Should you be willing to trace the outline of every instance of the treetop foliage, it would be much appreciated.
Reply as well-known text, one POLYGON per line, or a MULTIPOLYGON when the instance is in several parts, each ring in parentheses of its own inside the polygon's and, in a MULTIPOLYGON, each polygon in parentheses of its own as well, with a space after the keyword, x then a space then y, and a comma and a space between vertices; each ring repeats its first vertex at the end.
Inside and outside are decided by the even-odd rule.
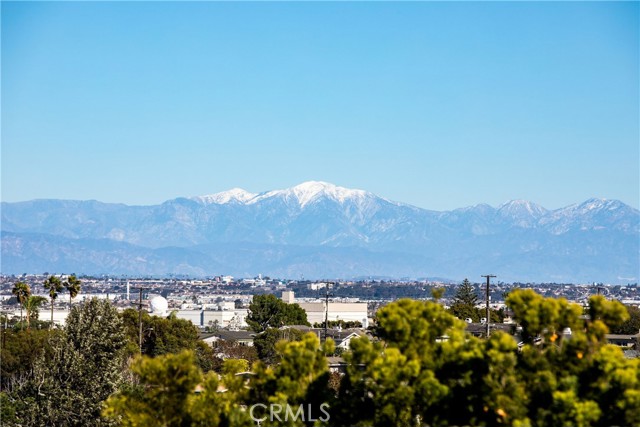
POLYGON ((12 290, 12 294, 16 297, 21 305, 24 305, 28 297, 31 296, 31 291, 30 287, 27 283, 23 282, 16 282, 12 290))
POLYGON ((138 354, 129 367, 133 378, 125 382, 115 376, 103 376, 102 371, 117 372, 118 360, 110 364, 108 354, 122 354, 124 346, 115 329, 107 330, 111 335, 94 335, 93 323, 98 325, 111 315, 94 312, 76 313, 60 339, 52 340, 51 351, 36 362, 34 376, 16 391, 0 395, 4 413, 21 421, 12 425, 99 425, 111 423, 124 426, 256 426, 250 415, 264 417, 261 426, 306 426, 407 427, 488 426, 541 427, 570 426, 585 427, 640 426, 640 359, 626 359, 618 347, 605 344, 607 330, 628 320, 628 313, 621 304, 592 296, 588 316, 583 316, 581 307, 561 299, 545 298, 530 290, 517 290, 508 295, 508 304, 521 328, 514 336, 496 331, 486 340, 467 334, 464 323, 435 302, 402 299, 383 307, 377 314, 376 339, 353 338, 350 351, 344 354, 346 373, 338 380, 329 373, 326 356, 335 350, 331 339, 322 344, 314 334, 304 334, 291 341, 281 340, 283 331, 268 327, 256 335, 274 338, 275 363, 255 362, 251 368, 246 360, 225 360, 219 372, 202 372, 193 349, 150 357, 138 354), (329 419, 313 421, 298 419, 281 420, 268 418, 268 405, 313 407, 317 416, 320 405, 328 405, 329 419), (97 354, 103 368, 88 360, 88 354, 97 354), (102 418, 95 416, 109 392, 102 418), (69 403, 78 402, 89 409, 78 410, 69 403), (255 404, 264 405, 252 413, 255 404))
POLYGON ((43 284, 45 289, 49 291, 49 295, 52 301, 57 298, 59 292, 63 290, 63 285, 61 279, 55 275, 52 275, 46 278, 43 284))
POLYGON ((474 322, 479 322, 482 316, 480 311, 476 306, 478 303, 478 297, 473 286, 468 279, 464 279, 463 283, 457 287, 450 309, 451 313, 460 319, 470 319, 474 322))
POLYGON ((81 281, 77 278, 75 274, 71 274, 62 284, 68 291, 70 296, 70 300, 76 297, 80 291, 81 287, 81 281))
POLYGON ((470 305, 475 307, 478 303, 478 297, 476 293, 473 285, 465 278, 462 284, 457 287, 455 295, 453 299, 453 304, 459 304, 470 305))
POLYGON ((634 335, 640 333, 640 308, 632 306, 626 306, 627 311, 629 316, 628 320, 624 321, 618 326, 612 328, 611 332, 615 334, 623 334, 634 335))
POLYGON ((272 294, 267 294, 263 295, 255 295, 249 307, 249 314, 246 321, 255 332, 262 332, 269 328, 277 328, 287 325, 309 325, 305 311, 297 304, 289 304, 284 302, 272 294))
POLYGON ((590 300, 592 320, 584 321, 581 307, 565 301, 542 297, 529 290, 512 292, 508 302, 522 328, 523 344, 501 332, 496 332, 486 341, 465 334, 463 323, 432 302, 401 300, 387 306, 378 313, 377 334, 383 341, 373 343, 365 339, 351 340, 351 352, 345 356, 349 363, 340 388, 340 402, 353 402, 337 413, 334 424, 359 426, 416 425, 442 426, 469 425, 555 426, 559 425, 588 426, 640 425, 640 375, 638 360, 626 360, 620 349, 606 344, 604 338, 608 325, 617 324, 625 318, 622 305, 596 296, 590 300), (564 328, 571 328, 571 336, 562 333, 569 331, 564 328))
MULTIPOLYGON (((326 385, 328 374, 324 351, 332 351, 331 342, 321 346, 316 335, 306 334, 299 342, 281 342, 277 346, 282 362, 275 366, 268 366, 259 361, 254 364, 252 375, 245 377, 242 373, 248 369, 246 362, 232 359, 225 361, 221 375, 212 372, 204 374, 196 366, 193 352, 187 351, 177 354, 169 354, 155 358, 139 357, 134 361, 131 368, 138 380, 138 384, 121 390, 106 402, 105 417, 120 421, 122 426, 239 426, 256 426, 247 408, 256 403, 264 404, 295 405, 325 402, 330 394, 326 385)), ((267 418, 261 426, 300 426, 307 425, 299 420, 284 422, 267 418)), ((263 417, 265 408, 261 407, 252 414, 257 418, 263 417)))
POLYGON ((102 402, 122 385, 124 367, 124 353, 125 339, 123 327, 116 309, 107 301, 100 301, 95 298, 71 309, 64 330, 58 333, 51 332, 49 350, 41 353, 35 361, 31 375, 10 394, 8 401, 15 409, 16 425, 102 426, 110 424, 100 417, 102 402))

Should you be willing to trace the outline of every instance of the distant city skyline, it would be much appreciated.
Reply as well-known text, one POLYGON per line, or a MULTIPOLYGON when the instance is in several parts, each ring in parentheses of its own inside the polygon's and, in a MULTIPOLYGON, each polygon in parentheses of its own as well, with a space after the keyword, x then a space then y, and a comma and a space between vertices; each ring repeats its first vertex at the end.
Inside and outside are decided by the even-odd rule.
POLYGON ((617 199, 637 209, 640 205, 640 27, 638 2, 318 3, 134 2, 2 2, 2 93, 1 200, 11 202, 43 198, 89 200, 151 206, 173 198, 212 194, 238 187, 253 193, 288 188, 312 179, 368 191, 385 198, 428 209, 446 210, 483 203, 497 206, 509 200, 524 199, 553 210, 591 198, 617 199))

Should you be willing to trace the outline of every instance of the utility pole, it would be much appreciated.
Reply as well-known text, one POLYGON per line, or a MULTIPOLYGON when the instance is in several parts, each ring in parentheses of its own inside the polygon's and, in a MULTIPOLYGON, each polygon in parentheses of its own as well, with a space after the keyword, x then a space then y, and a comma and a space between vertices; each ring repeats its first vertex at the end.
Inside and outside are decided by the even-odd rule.
POLYGON ((487 339, 489 338, 490 334, 490 278, 494 278, 497 276, 493 275, 483 275, 480 277, 485 277, 486 279, 486 335, 487 339))
POLYGON ((330 297, 329 290, 329 286, 330 282, 327 282, 325 286, 325 315, 324 336, 324 341, 326 342, 328 335, 328 309, 329 295, 330 297))
POLYGON ((142 318, 142 298, 143 290, 147 290, 150 288, 141 287, 137 287, 139 288, 133 288, 139 290, 139 302, 138 306, 139 316, 139 346, 140 352, 142 355, 142 339, 143 335, 142 318))

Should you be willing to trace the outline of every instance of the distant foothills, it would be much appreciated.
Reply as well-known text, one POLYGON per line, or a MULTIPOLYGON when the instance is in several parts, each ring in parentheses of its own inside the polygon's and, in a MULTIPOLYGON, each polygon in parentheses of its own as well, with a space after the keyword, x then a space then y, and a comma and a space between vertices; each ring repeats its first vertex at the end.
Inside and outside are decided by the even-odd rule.
POLYGON ((387 200, 365 191, 349 189, 322 182, 306 182, 291 188, 256 194, 237 189, 206 196, 173 199, 155 206, 131 206, 90 201, 40 200, 2 204, 2 274, 18 274, 36 272, 153 276, 184 275, 199 277, 224 274, 247 278, 261 274, 276 277, 319 279, 365 277, 370 276, 396 278, 447 278, 453 280, 477 276, 479 271, 495 274, 504 282, 608 283, 621 284, 637 282, 640 275, 640 211, 616 200, 592 199, 556 210, 549 210, 528 201, 510 201, 496 208, 485 204, 442 212, 427 210, 387 200))

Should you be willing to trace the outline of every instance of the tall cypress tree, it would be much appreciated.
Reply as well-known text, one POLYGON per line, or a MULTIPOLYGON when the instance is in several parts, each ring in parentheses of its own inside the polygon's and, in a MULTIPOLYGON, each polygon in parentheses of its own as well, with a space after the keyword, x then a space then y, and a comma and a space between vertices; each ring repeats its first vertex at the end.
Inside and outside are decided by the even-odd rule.
POLYGON ((463 320, 471 318, 473 322, 478 322, 481 316, 476 306, 478 302, 478 297, 472 284, 465 278, 462 284, 457 289, 450 310, 453 315, 463 320))

